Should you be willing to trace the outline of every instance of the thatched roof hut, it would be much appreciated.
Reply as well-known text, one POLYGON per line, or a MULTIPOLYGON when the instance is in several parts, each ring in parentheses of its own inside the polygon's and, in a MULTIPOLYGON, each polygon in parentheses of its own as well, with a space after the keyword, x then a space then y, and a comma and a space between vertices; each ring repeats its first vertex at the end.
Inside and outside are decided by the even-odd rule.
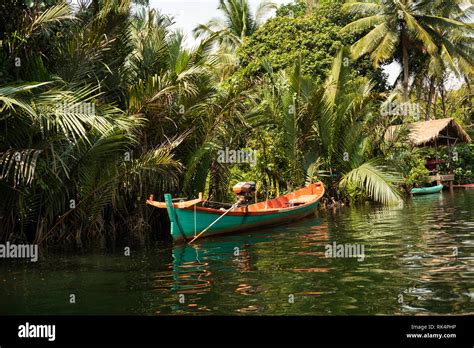
POLYGON ((471 139, 461 126, 452 118, 443 118, 445 119, 440 119, 416 122, 408 124, 391 126, 386 130, 384 137, 387 140, 395 139, 405 126, 408 131, 408 137, 411 144, 418 147, 427 146, 450 146, 465 143, 471 143, 471 139))

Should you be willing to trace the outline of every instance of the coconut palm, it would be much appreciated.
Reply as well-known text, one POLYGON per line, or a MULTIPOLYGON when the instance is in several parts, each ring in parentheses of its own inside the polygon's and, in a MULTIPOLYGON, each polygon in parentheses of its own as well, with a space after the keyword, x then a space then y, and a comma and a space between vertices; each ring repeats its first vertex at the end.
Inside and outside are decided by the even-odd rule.
POLYGON ((240 45, 244 38, 252 34, 259 26, 269 11, 276 8, 276 5, 270 1, 265 0, 260 2, 254 14, 252 12, 248 0, 219 0, 218 8, 225 18, 213 18, 206 24, 200 24, 195 28, 194 33, 196 38, 210 37, 221 46, 228 47, 234 49, 240 45))
MULTIPOLYGON (((445 81, 452 75, 467 82, 474 73, 474 60, 472 59, 474 52, 474 42, 472 36, 467 34, 461 30, 454 30, 448 31, 444 30, 439 33, 442 40, 438 43, 440 50, 438 55, 432 56, 421 64, 421 68, 425 71, 417 71, 417 77, 426 76, 428 80, 428 90, 426 112, 425 116, 426 120, 430 119, 431 107, 434 103, 435 94, 437 85, 442 97, 442 103, 444 103, 444 96, 446 93, 444 85, 445 81)), ((444 117, 447 117, 445 108, 443 108, 444 117)))
MULTIPOLYGON (((358 2, 351 1, 343 5, 344 9, 362 17, 345 26, 344 31, 360 33, 369 30, 367 34, 352 45, 352 56, 356 58, 369 54, 375 67, 398 54, 397 51, 401 51, 401 63, 403 70, 402 84, 404 101, 408 101, 409 65, 409 50, 414 49, 419 49, 423 52, 427 52, 430 56, 440 55, 440 42, 447 44, 447 40, 443 36, 444 31, 451 31, 472 32, 472 27, 464 22, 466 11, 462 9, 460 1, 454 0, 442 2, 438 1, 433 2, 429 1, 393 0, 374 1, 358 2)), ((443 46, 446 50, 450 46, 449 55, 458 53, 456 48, 452 44, 443 46)), ((463 55, 463 59, 467 60, 467 56, 463 55)))

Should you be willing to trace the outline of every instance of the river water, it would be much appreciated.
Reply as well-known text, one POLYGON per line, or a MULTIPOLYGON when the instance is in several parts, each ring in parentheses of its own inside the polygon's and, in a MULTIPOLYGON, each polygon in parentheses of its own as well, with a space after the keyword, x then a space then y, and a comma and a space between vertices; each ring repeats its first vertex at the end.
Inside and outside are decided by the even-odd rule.
POLYGON ((284 315, 355 315, 474 314, 474 190, 456 190, 453 194, 448 192, 417 197, 401 208, 377 208, 366 206, 329 211, 293 224, 254 232, 203 240, 192 246, 174 247, 170 245, 133 251, 128 258, 123 252, 77 255, 50 255, 36 263, 0 260, 0 314, 131 314, 135 315, 202 314, 236 315, 247 314, 284 315), (326 257, 326 244, 364 247, 363 257, 326 257))

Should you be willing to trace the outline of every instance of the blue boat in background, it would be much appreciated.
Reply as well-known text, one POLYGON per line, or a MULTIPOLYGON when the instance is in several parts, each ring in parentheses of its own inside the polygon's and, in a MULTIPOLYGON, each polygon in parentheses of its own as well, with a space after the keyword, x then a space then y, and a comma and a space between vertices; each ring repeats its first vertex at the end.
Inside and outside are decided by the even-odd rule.
POLYGON ((411 193, 414 195, 418 195, 429 194, 438 193, 442 191, 444 185, 440 184, 439 185, 428 187, 412 188, 411 193))

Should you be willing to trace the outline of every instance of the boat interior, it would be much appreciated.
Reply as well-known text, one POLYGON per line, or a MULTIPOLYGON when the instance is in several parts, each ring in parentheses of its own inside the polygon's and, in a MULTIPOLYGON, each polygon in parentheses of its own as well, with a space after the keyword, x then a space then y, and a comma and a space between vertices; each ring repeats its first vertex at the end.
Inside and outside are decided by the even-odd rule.
MULTIPOLYGON (((275 210, 291 207, 295 207, 310 203, 320 198, 324 193, 324 187, 321 182, 317 182, 308 186, 287 194, 279 196, 273 199, 267 200, 252 204, 239 206, 234 211, 242 211, 253 212, 275 210)), ((198 199, 190 200, 185 200, 182 198, 173 199, 173 207, 182 209, 189 208, 195 205, 201 209, 207 209, 224 210, 232 208, 232 204, 204 200, 201 193, 198 199)), ((153 196, 150 196, 150 199, 146 203, 159 208, 166 208, 166 202, 153 201, 153 196)))

